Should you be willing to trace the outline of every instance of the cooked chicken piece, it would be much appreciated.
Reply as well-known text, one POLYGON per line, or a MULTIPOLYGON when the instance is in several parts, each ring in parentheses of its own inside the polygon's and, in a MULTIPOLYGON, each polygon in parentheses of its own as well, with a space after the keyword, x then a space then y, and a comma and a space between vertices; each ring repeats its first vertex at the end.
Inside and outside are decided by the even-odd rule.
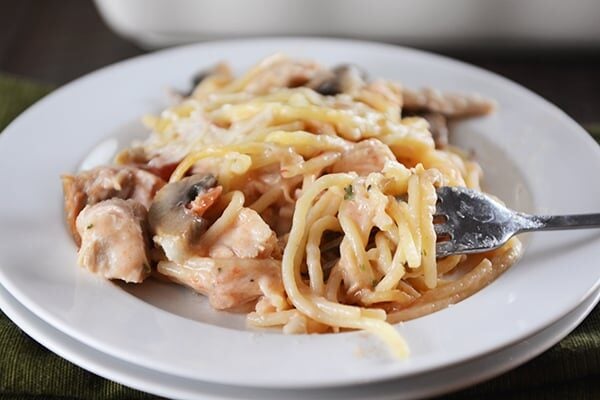
POLYGON ((203 242, 203 236, 212 221, 203 216, 219 198, 222 190, 214 176, 198 174, 185 178, 178 182, 170 183, 157 193, 149 212, 148 220, 156 243, 162 248, 168 260, 159 263, 158 272, 209 297, 211 304, 218 309, 231 309, 251 302, 264 294, 263 289, 268 286, 273 290, 283 292, 280 275, 280 262, 271 257, 280 257, 276 236, 256 211, 243 207, 233 222, 220 233, 215 241, 210 243, 203 242))
POLYGON ((142 204, 136 201, 115 198, 86 206, 79 214, 76 220, 76 229, 81 238, 81 245, 78 255, 79 264, 92 272, 109 279, 120 279, 126 282, 140 283, 150 274, 150 265, 148 259, 148 241, 145 227, 146 209, 142 204))
POLYGON ((382 229, 393 222, 386 212, 386 208, 389 201, 388 197, 379 191, 370 191, 365 181, 353 184, 350 189, 346 189, 346 199, 349 201, 345 201, 340 212, 348 215, 352 221, 356 223, 360 231, 367 237, 374 225, 382 229))
POLYGON ((417 91, 407 89, 403 90, 403 110, 412 113, 418 113, 433 112, 440 113, 448 118, 461 118, 485 115, 490 113, 495 109, 496 105, 494 101, 484 98, 478 95, 469 95, 453 93, 446 93, 430 88, 425 88, 417 91))
POLYGON ((284 292, 280 272, 281 268, 280 261, 269 259, 264 260, 231 258, 221 259, 198 257, 189 258, 183 265, 167 261, 159 262, 158 271, 176 282, 187 286, 200 293, 206 295, 214 308, 222 310, 236 308, 254 301, 267 292, 276 293, 282 296, 284 292))
POLYGON ((362 176, 367 175, 372 172, 381 172, 387 160, 395 161, 396 159, 390 148, 377 139, 368 139, 357 143, 348 150, 343 153, 340 159, 332 166, 332 173, 343 172, 349 172, 353 171, 362 176))
POLYGON ((147 154, 146 150, 139 144, 135 144, 133 147, 127 148, 118 153, 115 157, 115 163, 118 165, 138 168, 149 172, 165 181, 168 181, 170 177, 183 157, 179 155, 175 155, 174 160, 159 160, 155 158, 152 158, 152 154, 147 154))
POLYGON ((231 257, 246 258, 265 258, 271 256, 277 247, 277 239, 275 234, 267 224, 256 211, 248 208, 242 208, 231 226, 220 235, 216 242, 212 244, 209 250, 209 256, 215 258, 227 258, 231 257))
POLYGON ((105 166, 82 172, 77 175, 64 175, 62 178, 65 204, 66 219, 76 243, 80 245, 80 236, 76 228, 76 217, 86 205, 92 205, 111 198, 134 199, 148 209, 155 194, 165 183, 162 179, 146 171, 133 167, 111 167, 105 166))

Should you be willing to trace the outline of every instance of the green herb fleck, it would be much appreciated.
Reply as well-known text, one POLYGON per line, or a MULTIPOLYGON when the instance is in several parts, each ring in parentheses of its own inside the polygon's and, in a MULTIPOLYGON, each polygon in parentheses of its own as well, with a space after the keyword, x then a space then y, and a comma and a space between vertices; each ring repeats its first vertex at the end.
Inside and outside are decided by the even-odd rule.
POLYGON ((423 256, 427 256, 427 250, 425 249, 424 248, 422 252, 423 256))
POLYGON ((351 184, 347 186, 344 189, 345 194, 344 197, 345 200, 350 200, 354 197, 353 188, 351 184))
POLYGON ((359 267, 361 271, 365 271, 366 270, 366 266, 364 264, 360 264, 359 267))
POLYGON ((94 226, 94 224, 93 223, 89 223, 91 224, 87 225, 86 229, 88 229, 88 230, 93 228, 94 226))

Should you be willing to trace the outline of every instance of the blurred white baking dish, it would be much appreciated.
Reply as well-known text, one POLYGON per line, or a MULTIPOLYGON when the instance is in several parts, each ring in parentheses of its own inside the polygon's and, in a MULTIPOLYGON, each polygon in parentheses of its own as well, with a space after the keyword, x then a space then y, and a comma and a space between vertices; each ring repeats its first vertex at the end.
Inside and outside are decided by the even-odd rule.
POLYGON ((600 44, 600 0, 580 0, 573 2, 558 0, 516 0, 494 1, 466 0, 441 1, 437 0, 172 0, 94 0, 101 15, 114 31, 144 47, 152 48, 212 39, 232 37, 275 35, 304 35, 337 36, 385 40, 410 45, 441 46, 496 45, 524 46, 528 45, 565 46, 587 46, 600 44))

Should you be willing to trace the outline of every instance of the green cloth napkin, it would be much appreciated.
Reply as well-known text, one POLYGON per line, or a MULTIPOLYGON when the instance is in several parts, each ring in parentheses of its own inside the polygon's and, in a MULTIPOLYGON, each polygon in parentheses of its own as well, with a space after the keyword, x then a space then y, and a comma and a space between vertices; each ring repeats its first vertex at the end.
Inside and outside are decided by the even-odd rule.
MULTIPOLYGON (((526 364, 499 377, 462 391, 443 397, 451 400, 482 399, 514 400, 521 399, 568 399, 595 400, 600 399, 600 306, 596 308, 573 333, 542 355, 526 364)), ((86 371, 55 355, 30 338, 0 312, 0 398, 14 400, 51 399, 156 399, 157 397, 137 391, 107 380, 86 371)), ((11 77, 0 75, 0 131, 23 110, 50 91, 51 87, 11 77)), ((600 124, 590 125, 590 131, 600 142, 600 124)))

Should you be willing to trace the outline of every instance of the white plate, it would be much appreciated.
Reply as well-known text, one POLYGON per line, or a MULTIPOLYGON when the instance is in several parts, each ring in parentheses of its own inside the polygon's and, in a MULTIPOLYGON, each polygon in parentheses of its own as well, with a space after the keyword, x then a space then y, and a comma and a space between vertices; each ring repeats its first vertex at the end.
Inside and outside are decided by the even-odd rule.
POLYGON ((218 383, 268 387, 310 387, 372 382, 387 378, 404 377, 454 364, 506 347, 545 328, 577 307, 600 284, 600 270, 596 266, 600 253, 599 231, 541 233, 530 235, 525 258, 485 290, 446 310, 397 326, 413 350, 407 361, 395 361, 376 339, 364 333, 288 336, 277 333, 253 332, 240 328, 240 317, 207 311, 202 298, 181 289, 159 284, 144 285, 134 295, 113 284, 98 279, 76 267, 75 249, 62 220, 62 204, 59 174, 74 170, 83 157, 102 140, 139 129, 138 116, 164 106, 162 89, 169 86, 184 87, 195 70, 228 58, 239 71, 269 54, 282 50, 294 56, 315 58, 329 64, 350 61, 363 66, 374 76, 399 79, 411 86, 429 85, 447 90, 479 92, 496 99, 501 107, 496 115, 460 125, 457 140, 475 151, 487 174, 488 189, 520 209, 558 213, 599 211, 600 186, 591 184, 600 168, 600 149, 582 129, 559 110, 532 93, 500 77, 468 65, 423 52, 384 45, 350 41, 307 39, 265 39, 208 43, 159 52, 108 67, 69 84, 38 103, 14 121, 0 137, 0 252, 0 282, 16 299, 49 324, 88 345, 129 362, 174 375, 218 383))
POLYGON ((215 384, 172 376, 134 365, 95 350, 58 331, 35 316, 14 299, 5 289, 0 286, 0 309, 31 337, 59 355, 88 370, 104 377, 137 389, 174 399, 196 399, 200 400, 239 399, 285 399, 378 400, 391 399, 398 400, 420 398, 437 395, 472 385, 500 374, 535 357, 559 341, 575 328, 593 309, 600 298, 600 290, 592 295, 573 311, 554 324, 528 339, 486 356, 448 368, 407 378, 373 384, 327 389, 293 390, 248 388, 215 384))

